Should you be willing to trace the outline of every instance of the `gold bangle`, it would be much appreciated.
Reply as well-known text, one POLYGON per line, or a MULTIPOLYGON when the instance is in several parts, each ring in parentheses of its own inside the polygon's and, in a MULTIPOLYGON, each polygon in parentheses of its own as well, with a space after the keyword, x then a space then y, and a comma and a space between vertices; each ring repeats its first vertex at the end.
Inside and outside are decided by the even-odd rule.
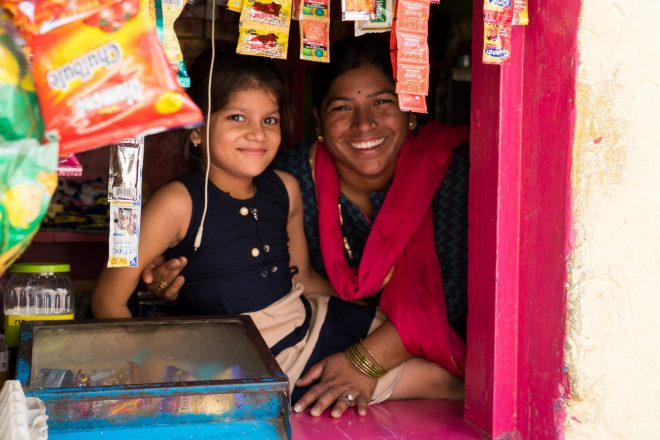
POLYGON ((359 342, 345 349, 345 355, 354 366, 362 373, 372 378, 377 379, 381 377, 387 373, 387 370, 380 365, 373 362, 359 349, 359 342))
POLYGON ((363 342, 363 340, 360 340, 357 344, 361 347, 368 357, 370 357, 376 367, 381 370, 386 372, 390 371, 383 366, 383 365, 368 348, 363 342))

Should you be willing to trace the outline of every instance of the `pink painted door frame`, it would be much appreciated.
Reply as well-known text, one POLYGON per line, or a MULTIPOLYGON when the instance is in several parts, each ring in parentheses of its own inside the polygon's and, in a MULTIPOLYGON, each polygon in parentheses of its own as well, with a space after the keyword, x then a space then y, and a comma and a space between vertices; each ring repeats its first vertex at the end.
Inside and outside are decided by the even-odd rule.
POLYGON ((466 381, 465 418, 495 438, 554 439, 563 437, 564 399, 568 393, 564 368, 566 260, 570 250, 570 169, 575 117, 574 101, 577 64, 577 28, 580 0, 529 0, 530 24, 527 28, 515 27, 512 36, 512 61, 502 67, 481 64, 483 26, 482 15, 483 0, 473 0, 473 53, 470 193, 469 197, 468 350, 466 381))

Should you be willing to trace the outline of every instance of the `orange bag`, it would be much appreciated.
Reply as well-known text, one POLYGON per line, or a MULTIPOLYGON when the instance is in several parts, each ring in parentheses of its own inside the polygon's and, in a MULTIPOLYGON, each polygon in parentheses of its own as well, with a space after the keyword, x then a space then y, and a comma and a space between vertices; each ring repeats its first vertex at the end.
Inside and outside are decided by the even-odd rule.
POLYGON ((60 26, 46 33, 32 36, 31 43, 34 56, 33 74, 45 125, 45 139, 60 142, 60 156, 86 150, 112 143, 120 139, 157 132, 176 127, 200 125, 203 120, 201 112, 178 84, 176 77, 166 58, 149 14, 147 0, 122 0, 84 19, 60 26))

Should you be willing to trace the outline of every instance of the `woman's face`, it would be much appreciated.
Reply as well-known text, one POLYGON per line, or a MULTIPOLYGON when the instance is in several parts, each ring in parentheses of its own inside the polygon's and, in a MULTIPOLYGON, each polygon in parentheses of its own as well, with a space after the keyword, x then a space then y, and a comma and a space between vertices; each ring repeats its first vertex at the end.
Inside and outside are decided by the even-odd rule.
POLYGON ((342 74, 333 81, 330 88, 317 112, 321 132, 329 151, 334 158, 338 170, 343 181, 358 180, 376 180, 384 184, 392 175, 398 154, 407 135, 414 118, 411 113, 405 113, 400 110, 394 84, 375 66, 368 64, 342 74))

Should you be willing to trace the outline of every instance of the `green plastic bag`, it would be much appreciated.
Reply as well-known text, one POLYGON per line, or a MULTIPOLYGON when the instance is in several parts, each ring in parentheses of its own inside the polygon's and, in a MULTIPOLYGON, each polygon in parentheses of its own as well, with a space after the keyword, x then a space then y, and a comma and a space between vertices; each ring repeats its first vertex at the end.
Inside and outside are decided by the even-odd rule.
POLYGON ((42 145, 32 138, 8 142, 0 142, 0 276, 23 253, 38 230, 57 185, 58 143, 42 145))
POLYGON ((15 31, 7 15, 0 8, 0 141, 9 141, 30 138, 42 141, 44 127, 38 105, 38 101, 32 76, 27 62, 23 53, 16 43, 14 37, 15 31))

